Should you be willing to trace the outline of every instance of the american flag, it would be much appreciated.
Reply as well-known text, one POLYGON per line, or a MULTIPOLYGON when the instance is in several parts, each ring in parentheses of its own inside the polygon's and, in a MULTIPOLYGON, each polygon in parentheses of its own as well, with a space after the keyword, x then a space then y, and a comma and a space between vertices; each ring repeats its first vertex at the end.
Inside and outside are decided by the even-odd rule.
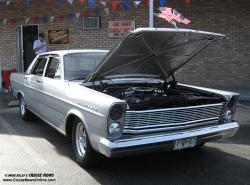
POLYGON ((190 23, 191 21, 184 17, 177 11, 174 9, 166 7, 161 7, 158 9, 162 12, 158 14, 154 14, 157 16, 164 19, 169 22, 175 21, 176 22, 186 24, 186 25, 190 23))

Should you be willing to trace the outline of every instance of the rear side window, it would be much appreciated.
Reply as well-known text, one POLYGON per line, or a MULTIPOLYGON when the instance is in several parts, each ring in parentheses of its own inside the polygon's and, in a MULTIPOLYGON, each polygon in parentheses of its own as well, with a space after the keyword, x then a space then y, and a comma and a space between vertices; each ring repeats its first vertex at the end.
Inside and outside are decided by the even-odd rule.
POLYGON ((48 58, 38 58, 37 62, 36 63, 32 72, 32 74, 40 76, 42 76, 44 71, 47 59, 48 58))

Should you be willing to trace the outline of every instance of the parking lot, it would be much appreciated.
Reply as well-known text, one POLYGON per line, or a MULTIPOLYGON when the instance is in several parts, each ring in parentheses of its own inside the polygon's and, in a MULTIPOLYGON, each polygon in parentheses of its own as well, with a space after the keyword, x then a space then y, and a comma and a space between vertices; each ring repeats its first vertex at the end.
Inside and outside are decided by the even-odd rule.
POLYGON ((25 122, 20 118, 17 107, 11 108, 7 107, 7 101, 0 101, 0 184, 18 184, 18 182, 3 182, 3 179, 10 174, 49 174, 52 180, 49 182, 24 182, 19 184, 69 184, 73 185, 86 184, 90 185, 99 184, 107 185, 140 184, 147 185, 152 184, 157 185, 161 184, 178 185, 186 184, 199 185, 203 184, 212 185, 220 184, 245 185, 250 185, 250 106, 246 105, 238 105, 237 112, 235 119, 242 125, 237 134, 231 138, 208 143, 202 148, 197 150, 188 150, 177 152, 165 152, 115 159, 102 159, 98 165, 91 169, 83 169, 74 162, 71 150, 71 144, 69 140, 57 132, 39 119, 35 119, 31 122, 25 122))

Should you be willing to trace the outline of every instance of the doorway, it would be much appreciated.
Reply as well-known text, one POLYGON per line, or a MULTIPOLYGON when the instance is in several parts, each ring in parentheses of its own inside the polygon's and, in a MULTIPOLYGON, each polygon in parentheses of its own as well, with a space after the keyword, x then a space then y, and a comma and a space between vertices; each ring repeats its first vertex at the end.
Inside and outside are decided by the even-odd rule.
POLYGON ((18 72, 22 72, 26 71, 35 56, 35 54, 33 50, 33 45, 34 41, 38 39, 38 25, 34 25, 22 26, 22 25, 17 27, 17 68, 18 72))

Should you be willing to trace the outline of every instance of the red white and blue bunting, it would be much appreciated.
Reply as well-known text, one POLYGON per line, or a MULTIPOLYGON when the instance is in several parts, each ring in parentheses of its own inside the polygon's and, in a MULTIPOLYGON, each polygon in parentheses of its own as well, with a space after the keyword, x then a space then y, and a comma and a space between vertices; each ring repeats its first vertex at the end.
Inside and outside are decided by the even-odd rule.
MULTIPOLYGON (((103 15, 109 16, 110 10, 117 11, 121 9, 128 10, 133 7, 138 8, 144 4, 145 5, 149 6, 149 0, 45 0, 50 6, 61 5, 67 5, 72 6, 77 5, 87 7, 81 12, 69 12, 64 15, 52 15, 36 16, 28 17, 23 19, 15 18, 0 18, 0 24, 11 24, 13 25, 20 22, 25 22, 26 24, 39 23, 49 24, 50 23, 64 21, 66 20, 71 23, 74 19, 77 20, 82 16, 84 17, 89 16, 94 14, 96 16, 101 16, 101 10, 103 10, 103 15)), ((36 0, 8 0, 4 2, 6 2, 6 6, 30 6, 36 0)), ((165 7, 169 0, 155 0, 154 2, 155 6, 161 7, 165 7)), ((166 20, 166 13, 162 12, 155 15, 166 20)), ((191 0, 183 0, 186 5, 191 5, 191 0)), ((178 21, 176 22, 185 24, 187 19, 184 19, 184 22, 178 21)), ((173 22, 173 20, 167 22, 173 22)))

